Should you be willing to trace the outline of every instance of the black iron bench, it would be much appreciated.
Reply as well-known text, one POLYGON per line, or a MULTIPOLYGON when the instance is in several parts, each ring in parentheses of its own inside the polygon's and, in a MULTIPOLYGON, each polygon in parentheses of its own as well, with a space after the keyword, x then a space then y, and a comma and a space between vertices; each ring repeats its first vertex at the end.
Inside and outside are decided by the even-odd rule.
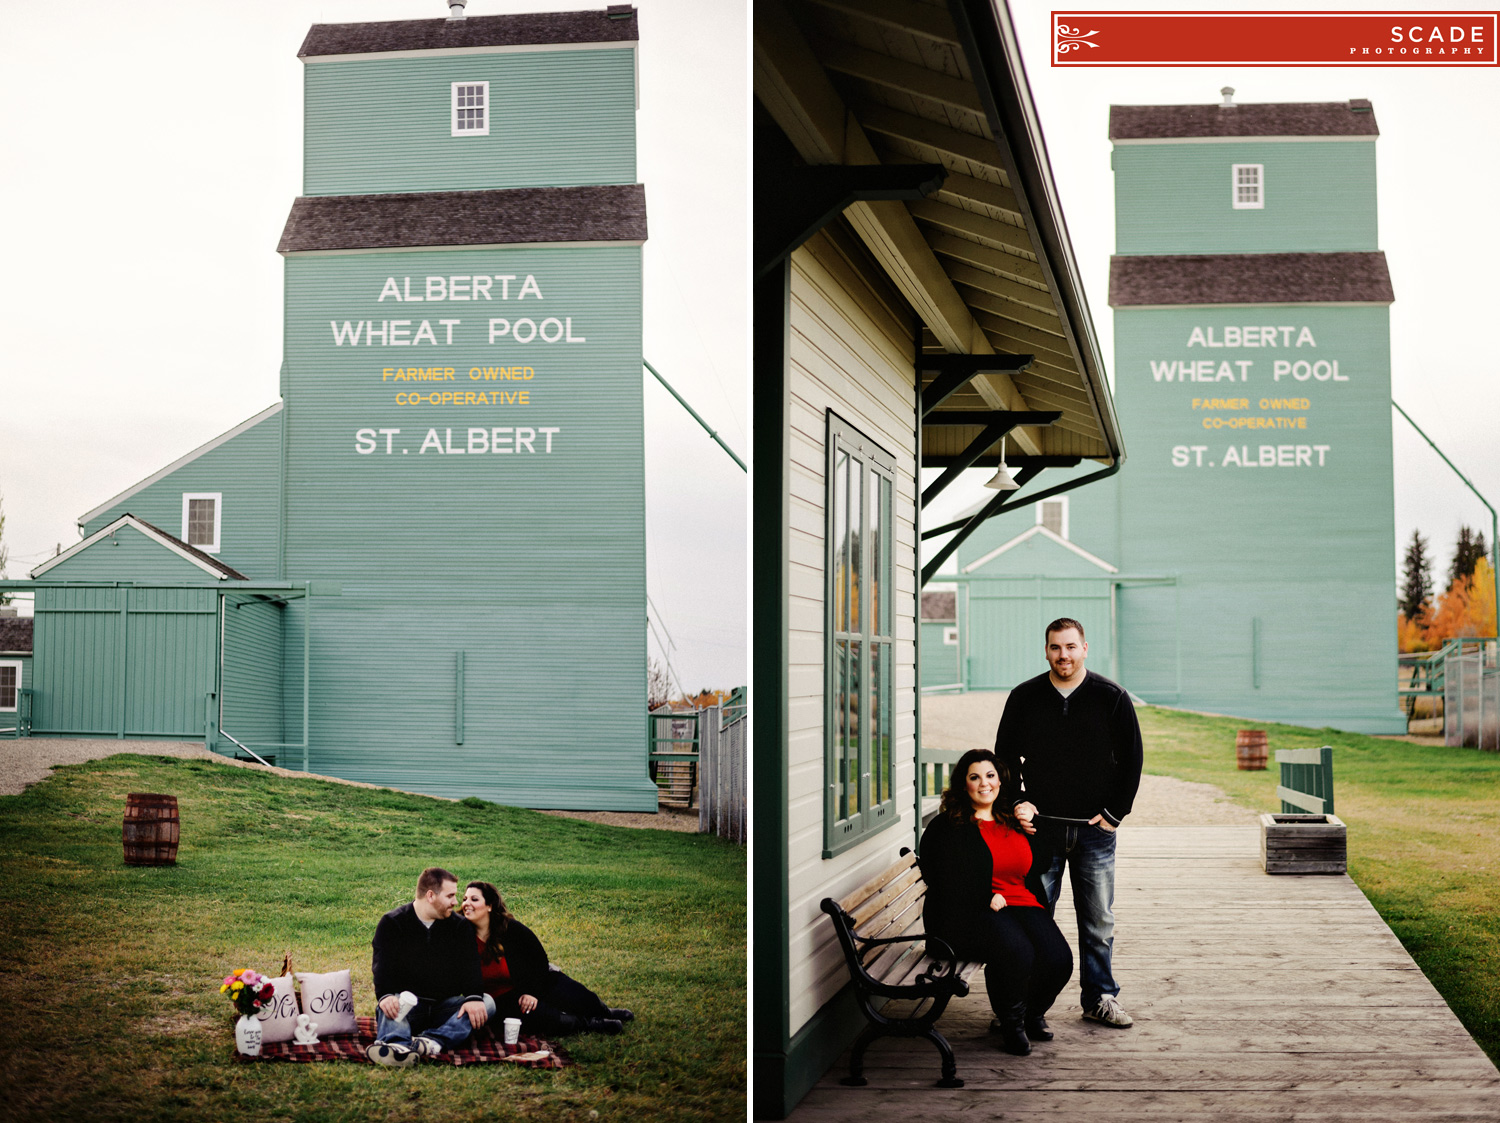
POLYGON ((951 999, 969 994, 968 980, 982 964, 958 959, 943 939, 925 936, 919 929, 926 888, 914 853, 903 847, 900 860, 838 902, 826 897, 820 905, 834 924, 861 1010, 869 1022, 853 1044, 849 1074, 840 1083, 861 1086, 868 1082, 863 1075, 864 1056, 870 1044, 881 1037, 926 1038, 938 1048, 943 1066, 939 1087, 962 1087, 952 1049, 934 1025, 951 999), (876 1006, 876 1000, 917 1000, 915 1011, 905 1016, 889 1016, 876 1006))

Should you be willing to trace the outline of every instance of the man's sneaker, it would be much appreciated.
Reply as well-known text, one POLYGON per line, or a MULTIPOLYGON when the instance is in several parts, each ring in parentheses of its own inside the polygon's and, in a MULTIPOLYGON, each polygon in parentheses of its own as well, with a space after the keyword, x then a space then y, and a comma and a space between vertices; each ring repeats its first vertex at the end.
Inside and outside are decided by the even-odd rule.
POLYGON ((418 1055, 415 1050, 399 1043, 377 1041, 367 1049, 367 1055, 372 1062, 389 1068, 409 1068, 416 1064, 418 1055))
POLYGON ((1083 1018, 1116 1028, 1125 1028, 1133 1025, 1133 1019, 1123 1009, 1115 996, 1104 993, 1098 1000, 1094 1006, 1083 1011, 1083 1018))
POLYGON ((418 1036, 413 1039, 413 1051, 417 1054, 424 1057, 436 1057, 442 1052, 442 1044, 436 1040, 426 1036, 418 1036))

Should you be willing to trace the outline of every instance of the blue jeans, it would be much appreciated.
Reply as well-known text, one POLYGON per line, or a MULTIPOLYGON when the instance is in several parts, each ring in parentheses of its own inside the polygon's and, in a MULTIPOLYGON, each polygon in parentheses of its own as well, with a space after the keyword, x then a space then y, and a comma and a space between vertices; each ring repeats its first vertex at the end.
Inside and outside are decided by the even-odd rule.
MULTIPOLYGON (((446 1049, 461 1044, 471 1035, 472 1029, 468 1016, 460 1010, 468 999, 462 995, 437 1002, 422 1000, 408 1014, 406 1022, 391 1019, 377 1005, 377 1024, 376 1037, 378 1041, 410 1045, 414 1033, 440 1042, 446 1049)), ((496 1009, 494 999, 485 994, 484 1003, 488 1015, 493 1017, 496 1009)))
POLYGON ((1102 994, 1116 995, 1120 992, 1111 970, 1114 919, 1112 909, 1114 895, 1116 834, 1096 825, 1036 817, 1038 852, 1051 855, 1050 865, 1043 870, 1042 883, 1049 915, 1054 911, 1060 894, 1063 865, 1068 867, 1077 924, 1080 955, 1081 1002, 1085 1010, 1093 1007, 1102 994))

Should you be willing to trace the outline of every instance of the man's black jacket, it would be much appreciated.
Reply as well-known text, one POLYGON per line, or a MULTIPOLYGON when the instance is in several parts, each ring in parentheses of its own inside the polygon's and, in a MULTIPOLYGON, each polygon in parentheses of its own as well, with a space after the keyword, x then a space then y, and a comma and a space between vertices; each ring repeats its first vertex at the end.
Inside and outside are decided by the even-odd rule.
POLYGON ((413 904, 408 903, 385 914, 379 922, 372 942, 374 983, 377 999, 408 990, 425 1000, 438 1001, 458 996, 480 1000, 483 994, 482 976, 474 927, 465 919, 454 913, 426 927, 417 916, 413 904))

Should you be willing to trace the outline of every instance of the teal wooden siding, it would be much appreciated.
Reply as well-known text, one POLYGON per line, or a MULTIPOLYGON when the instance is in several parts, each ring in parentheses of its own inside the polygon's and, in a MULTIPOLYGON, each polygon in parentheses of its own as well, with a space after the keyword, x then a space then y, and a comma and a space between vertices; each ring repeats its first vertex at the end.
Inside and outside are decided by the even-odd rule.
MULTIPOLYGON (((100 512, 86 523, 83 531, 89 535, 128 512, 177 537, 182 537, 182 495, 188 493, 222 493, 220 537, 221 549, 214 557, 252 578, 273 579, 277 578, 278 483, 282 414, 276 413, 157 481, 100 512)), ((194 573, 206 579, 208 575, 195 569, 194 573)))
MULTIPOLYGON (((222 729, 239 741, 250 746, 285 743, 285 717, 283 604, 248 594, 229 594, 224 597, 221 684, 222 729)), ((278 764, 300 768, 300 753, 279 748, 263 750, 278 755, 278 764)), ((292 667, 300 687, 301 659, 292 667)), ((233 752, 233 745, 222 746, 233 752)))
POLYGON ((1388 310, 1384 307, 1304 306, 1116 309, 1116 401, 1122 426, 1131 436, 1131 459, 1119 477, 1126 574, 1180 574, 1171 618, 1163 590, 1122 589, 1123 675, 1130 687, 1146 698, 1196 709, 1370 732, 1397 732, 1404 726, 1396 707, 1393 602, 1395 582, 1388 310), (1208 348, 1188 345, 1195 329, 1222 342, 1229 327, 1272 324, 1292 327, 1293 346, 1208 348), (1206 359, 1223 381, 1187 382, 1157 378, 1167 361, 1206 359), (1181 660, 1181 693, 1166 692, 1181 660), (1166 635, 1176 629, 1179 651, 1168 653, 1166 635), (1290 364, 1278 379, 1276 363, 1290 364))
POLYGON ((962 682, 959 658, 960 647, 956 644, 944 644, 943 637, 945 630, 956 625, 952 622, 935 622, 923 621, 920 630, 921 687, 927 687, 956 684, 962 682))
POLYGON ((64 735, 104 735, 143 738, 203 738, 208 695, 215 693, 217 674, 217 592, 212 589, 146 589, 126 585, 115 588, 39 588, 35 628, 34 733, 64 735))
POLYGON ((635 61, 632 47, 465 55, 450 57, 311 62, 305 66, 304 195, 318 195, 635 183, 635 61), (488 136, 451 136, 451 83, 488 81, 491 116, 488 136))
MULTIPOLYGON (((295 578, 340 580, 344 595, 312 602, 311 760, 314 771, 423 791, 538 806, 655 808, 655 791, 646 778, 639 713, 645 689, 643 425, 639 246, 293 256, 287 260, 287 573, 295 578), (505 301, 497 281, 490 301, 403 303, 378 299, 390 276, 402 291, 426 292, 425 277, 515 276, 505 301), (394 347, 388 334, 354 346, 344 324, 406 320, 413 340, 427 320, 432 342, 394 347), (490 337, 491 318, 537 324, 537 338, 490 337), (533 276, 542 298, 519 295, 526 276, 533 276), (433 394, 459 394, 457 401, 410 401, 433 394), (493 444, 498 430, 504 453, 478 451, 493 444), (454 722, 461 690, 465 725, 454 722), (454 319, 451 341, 439 319, 454 319)), ((286 611, 287 740, 301 736, 301 630, 305 603, 286 611)))
POLYGON ((215 583, 216 577, 133 527, 126 525, 73 556, 47 570, 44 576, 49 580, 75 581, 170 582, 215 583))
POLYGON ((1083 624, 1088 646, 1087 668, 1107 676, 1111 675, 1111 653, 1110 578, 1057 578, 1040 575, 1025 577, 987 578, 969 581, 965 627, 968 646, 968 684, 971 689, 1007 689, 1046 671, 1044 628, 1050 621, 1067 615, 1083 624))
POLYGON ((1112 155, 1116 188, 1117 254, 1179 254, 1367 251, 1377 250, 1374 138, 1369 141, 1212 143, 1118 145, 1112 155), (1265 208, 1235 210, 1231 205, 1231 169, 1234 164, 1264 164, 1265 208))

